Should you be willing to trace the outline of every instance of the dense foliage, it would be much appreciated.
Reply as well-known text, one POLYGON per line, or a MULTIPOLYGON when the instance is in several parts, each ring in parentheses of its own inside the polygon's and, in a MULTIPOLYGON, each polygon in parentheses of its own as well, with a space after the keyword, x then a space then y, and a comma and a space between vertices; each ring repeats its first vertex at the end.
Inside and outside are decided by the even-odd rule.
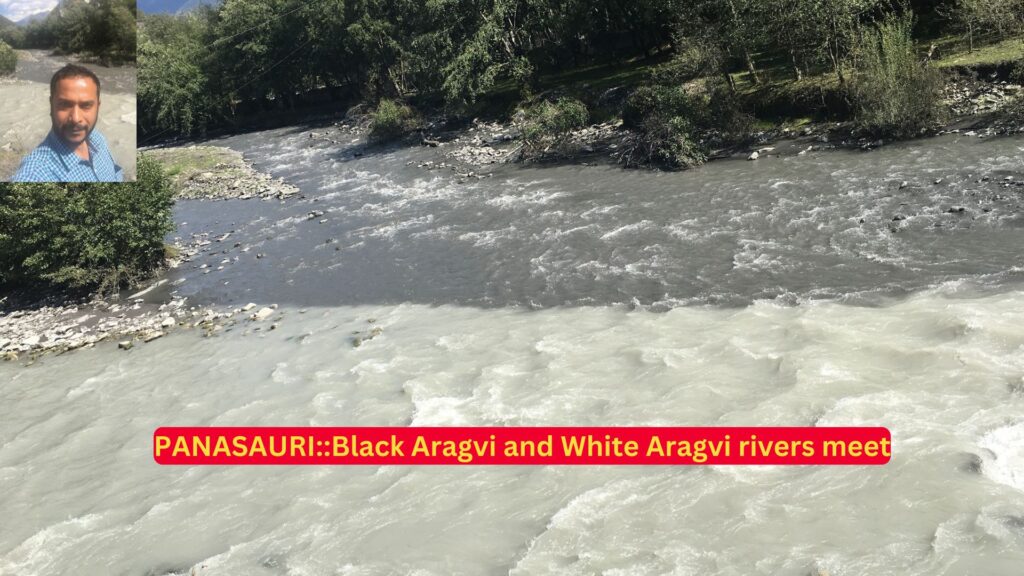
POLYGON ((11 288, 45 285, 80 290, 112 291, 137 282, 148 275, 163 262, 165 235, 173 229, 171 188, 159 165, 141 155, 138 164, 138 179, 135 183, 89 184, 22 184, 0 183, 0 287, 11 288))
POLYGON ((7 44, 0 39, 0 76, 14 74, 16 68, 17 56, 14 50, 7 44))
POLYGON ((203 129, 227 113, 229 101, 215 85, 215 77, 207 72, 213 65, 208 60, 209 28, 205 20, 193 14, 181 17, 163 15, 147 17, 145 25, 140 27, 138 37, 138 112, 142 126, 158 127, 165 132, 189 134, 203 129))
POLYGON ((195 133, 247 113, 289 109, 309 94, 328 95, 341 104, 391 102, 462 113, 477 109, 482 97, 516 98, 529 102, 543 93, 544 79, 563 72, 639 60, 663 62, 653 83, 670 87, 701 78, 714 80, 703 96, 729 94, 827 74, 845 95, 852 73, 862 77, 875 69, 855 62, 868 34, 888 18, 917 14, 916 41, 934 37, 942 31, 963 29, 965 39, 993 41, 1019 32, 1024 16, 1024 2, 1017 0, 633 0, 360 0, 227 0, 181 16, 143 15, 139 23, 141 136, 195 133), (1000 16, 994 20, 990 8, 997 8, 1000 16))
POLYGON ((91 54, 104 60, 114 62, 135 61, 136 43, 136 2, 132 0, 93 0, 89 2, 78 0, 64 3, 45 18, 31 23, 23 29, 11 32, 14 45, 20 48, 57 49, 65 53, 91 54))

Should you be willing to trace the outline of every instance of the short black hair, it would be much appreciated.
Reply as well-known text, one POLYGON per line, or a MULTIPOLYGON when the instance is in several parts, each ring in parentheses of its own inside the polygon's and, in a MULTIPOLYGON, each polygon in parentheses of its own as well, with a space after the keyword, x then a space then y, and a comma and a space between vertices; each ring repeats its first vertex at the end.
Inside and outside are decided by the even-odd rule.
POLYGON ((71 78, 89 78, 94 82, 97 88, 97 99, 99 99, 100 91, 100 82, 97 76, 90 69, 74 64, 67 64, 56 72, 52 77, 50 83, 50 99, 52 99, 57 89, 57 85, 61 80, 71 78))

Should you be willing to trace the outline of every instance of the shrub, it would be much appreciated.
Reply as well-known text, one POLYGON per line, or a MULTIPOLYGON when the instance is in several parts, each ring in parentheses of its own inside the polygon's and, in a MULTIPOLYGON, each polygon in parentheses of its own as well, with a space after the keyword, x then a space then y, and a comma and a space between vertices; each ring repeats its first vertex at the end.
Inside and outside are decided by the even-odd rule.
POLYGON ((572 131, 586 126, 590 116, 585 105, 578 100, 570 98, 561 98, 554 102, 543 101, 526 109, 518 122, 522 135, 524 156, 528 157, 544 155, 552 151, 562 151, 572 131))
POLYGON ((14 74, 16 68, 17 56, 14 50, 7 44, 0 39, 0 76, 14 74))
POLYGON ((171 208, 173 204, 171 188, 159 165, 143 155, 138 161, 138 179, 135 183, 63 184, 0 184, 0 286, 7 288, 55 287, 76 290, 95 290, 106 293, 134 284, 148 276, 162 264, 164 255, 164 236, 173 230, 171 208))
POLYGON ((875 28, 863 31, 855 47, 854 56, 857 70, 851 86, 851 95, 855 105, 855 119, 862 129, 876 136, 905 137, 917 135, 939 120, 942 82, 939 72, 917 56, 912 37, 912 14, 890 15, 875 28))
POLYGON ((699 165, 706 161, 707 157, 703 147, 694 141, 694 129, 686 118, 677 116, 666 119, 652 117, 644 121, 628 140, 623 160, 626 166, 655 165, 671 169, 682 169, 699 165))
POLYGON ((698 96, 690 95, 680 88, 663 86, 644 86, 637 89, 627 100, 623 110, 623 125, 634 133, 629 137, 623 157, 624 163, 629 166, 653 164, 672 169, 686 168, 701 164, 706 160, 706 153, 696 141, 698 126, 706 123, 710 115, 707 104, 698 96))
POLYGON ((398 139, 418 128, 419 120, 414 111, 409 106, 386 99, 382 99, 373 115, 369 135, 370 142, 381 143, 398 139))

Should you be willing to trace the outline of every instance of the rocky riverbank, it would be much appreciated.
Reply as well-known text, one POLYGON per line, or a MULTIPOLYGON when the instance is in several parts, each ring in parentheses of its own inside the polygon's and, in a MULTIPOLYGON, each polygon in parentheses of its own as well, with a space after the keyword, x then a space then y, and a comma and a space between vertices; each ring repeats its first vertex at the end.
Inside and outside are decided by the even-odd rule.
MULTIPOLYGON (((116 340, 121 349, 128 350, 139 344, 149 343, 175 331, 193 329, 209 336, 240 324, 247 330, 276 329, 277 304, 263 305, 249 303, 236 309, 189 305, 186 298, 179 298, 167 279, 157 277, 145 286, 108 298, 95 296, 76 298, 57 293, 40 298, 34 294, 13 294, 0 299, 0 358, 9 361, 26 361, 30 364, 42 355, 92 347, 102 342, 116 340)), ((296 196, 299 189, 254 170, 237 152, 224 148, 205 146, 190 147, 152 151, 170 172, 180 198, 244 198, 283 199, 296 196)), ((229 231, 221 233, 206 232, 175 239, 167 267, 191 266, 203 274, 224 268, 249 251, 249 247, 230 241, 229 231), (216 258, 237 251, 235 257, 219 258, 219 264, 200 263, 196 260, 216 258)), ((250 257, 262 259, 263 254, 253 253, 250 257)))
POLYGON ((171 147, 146 150, 145 154, 161 163, 170 178, 178 198, 189 199, 248 199, 259 198, 264 200, 289 198, 298 194, 299 190, 293 186, 256 170, 237 152, 227 148, 207 145, 191 145, 183 147, 171 147))
MULTIPOLYGON (((588 126, 571 132, 558 148, 535 158, 524 158, 519 128, 516 123, 474 120, 467 126, 452 129, 448 118, 435 117, 425 123, 423 130, 406 138, 405 144, 436 147, 446 159, 442 161, 424 161, 417 166, 427 170, 450 169, 462 181, 486 176, 487 167, 500 164, 522 162, 621 163, 623 153, 628 147, 631 134, 618 119, 588 126)), ((937 135, 954 132, 980 138, 1024 132, 1024 118, 1006 112, 1024 97, 1024 86, 1004 80, 985 81, 976 78, 954 77, 949 80, 943 92, 944 105, 948 111, 948 122, 925 135, 937 135)), ((711 147, 709 159, 740 158, 755 160, 772 156, 799 155, 815 151, 839 148, 870 150, 887 144, 892 141, 864 136, 852 122, 814 122, 797 126, 781 126, 752 133, 744 146, 711 147)), ((368 130, 369 116, 361 111, 331 126, 309 131, 311 142, 326 141, 336 145, 356 143, 368 130)))
MULTIPOLYGON (((46 353, 62 353, 81 348, 90 348, 102 342, 116 340, 120 349, 129 350, 139 344, 149 343, 175 331, 194 329, 207 337, 241 323, 253 323, 252 329, 261 330, 265 321, 277 314, 277 305, 257 306, 254 302, 238 308, 223 308, 189 305, 187 299, 174 296, 174 286, 165 279, 154 279, 146 287, 109 298, 89 297, 70 299, 65 295, 54 294, 39 300, 15 294, 0 300, 0 358, 9 361, 24 361, 30 364, 46 353)), ((225 235, 211 239, 209 234, 197 234, 184 243, 180 242, 175 246, 176 257, 168 262, 171 268, 185 265, 221 246, 225 235)), ((276 323, 270 322, 267 329, 276 329, 276 323)), ((196 268, 208 267, 196 264, 196 268)))

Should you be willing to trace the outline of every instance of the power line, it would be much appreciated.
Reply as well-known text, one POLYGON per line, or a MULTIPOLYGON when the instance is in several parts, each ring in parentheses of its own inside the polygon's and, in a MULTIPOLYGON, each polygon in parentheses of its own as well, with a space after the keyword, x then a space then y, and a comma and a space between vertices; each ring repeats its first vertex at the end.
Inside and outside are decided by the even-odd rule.
POLYGON ((244 84, 234 89, 239 92, 243 88, 251 84, 269 72, 274 68, 288 59, 299 50, 309 44, 312 39, 308 39, 302 44, 279 61, 275 63, 258 75, 254 77, 244 84))
POLYGON ((297 7, 282 14, 273 17, 252 27, 225 38, 216 39, 209 47, 213 47, 219 44, 224 43, 237 37, 275 21, 293 13, 304 7, 304 2, 300 1, 297 7))

